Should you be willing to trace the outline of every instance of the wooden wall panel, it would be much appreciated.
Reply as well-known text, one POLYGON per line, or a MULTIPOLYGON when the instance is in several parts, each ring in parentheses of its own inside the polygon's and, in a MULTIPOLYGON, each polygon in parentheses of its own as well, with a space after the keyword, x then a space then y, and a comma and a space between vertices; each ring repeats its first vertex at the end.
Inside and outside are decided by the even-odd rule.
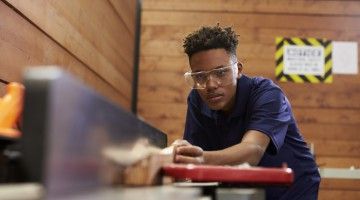
MULTIPOLYGON (((275 63, 274 59, 275 49, 275 37, 279 36, 296 37, 310 37, 325 38, 337 41, 354 41, 360 43, 360 12, 360 3, 356 1, 326 0, 322 1, 308 0, 275 0, 259 1, 237 0, 172 0, 143 0, 139 88, 138 111, 147 121, 168 134, 169 143, 182 137, 186 112, 186 100, 189 90, 183 81, 183 73, 189 69, 187 57, 183 52, 182 44, 184 36, 203 25, 213 25, 232 26, 240 36, 240 42, 237 54, 244 65, 243 73, 252 76, 263 76, 275 80, 275 63)), ((313 143, 318 165, 324 167, 360 167, 360 139, 359 135, 360 121, 360 74, 352 75, 336 75, 332 84, 305 84, 279 83, 291 102, 300 129, 308 143, 313 143)), ((349 184, 341 188, 338 181, 328 181, 321 186, 320 199, 358 199, 360 193, 349 184)))
POLYGON ((343 190, 325 189, 321 189, 319 193, 319 199, 321 200, 336 199, 340 199, 355 200, 360 198, 360 191, 356 191, 352 190, 348 191, 349 190, 343 190))
POLYGON ((325 14, 336 15, 356 15, 360 14, 360 5, 355 1, 350 1, 346 2, 339 0, 318 1, 314 0, 272 0, 260 1, 238 0, 199 0, 195 1, 189 0, 177 0, 173 1, 163 0, 145 0, 143 6, 144 10, 162 10, 185 11, 200 11, 235 12, 247 12, 268 13, 291 14, 312 14, 321 15, 325 14))
MULTIPOLYGON (((96 90, 124 107, 125 109, 130 110, 132 88, 135 36, 135 26, 136 2, 132 1, 108 0, 109 1, 99 0, 91 1, 81 0, 77 1, 67 0, 62 1, 50 0, 23 1, 17 0, 2 0, 1 5, 13 8, 12 12, 18 15, 28 24, 24 27, 18 27, 14 31, 19 31, 24 34, 31 30, 36 33, 36 37, 30 37, 24 38, 24 43, 16 44, 8 44, 21 49, 26 49, 29 53, 28 57, 21 62, 22 66, 16 66, 15 68, 6 70, 18 77, 13 80, 20 80, 23 67, 36 64, 41 65, 58 64, 72 72, 77 71, 76 75, 82 79, 88 84, 93 86, 96 90), (83 71, 79 71, 73 62, 76 62, 83 66, 83 71), (92 74, 93 78, 89 78, 87 74, 92 74), (126 12, 119 8, 127 8, 126 12), (49 46, 43 46, 44 42, 49 46), (28 50, 26 44, 30 45, 28 50), (34 58, 32 54, 37 54, 34 58), (57 50, 51 51, 52 48, 57 50)), ((8 52, 10 59, 21 59, 13 52, 8 52)), ((8 65, 16 65, 8 60, 4 60, 2 67, 8 65)), ((15 26, 10 19, 9 24, 2 24, 5 26, 15 26)), ((12 79, 7 74, 6 79, 12 79)))
MULTIPOLYGON (((360 108, 360 83, 357 83, 356 79, 350 80, 345 75, 341 76, 335 76, 333 84, 305 84, 279 83, 290 100, 292 105, 298 107, 326 108, 345 109, 360 108)), ((141 78, 139 81, 139 101, 145 98, 148 101, 172 102, 172 99, 181 100, 186 104, 186 99, 189 89, 186 85, 183 79, 183 71, 179 68, 187 68, 185 64, 180 64, 177 67, 175 59, 171 59, 163 65, 161 60, 157 66, 152 69, 146 69, 148 64, 144 64, 144 68, 141 69, 141 78), (158 99, 159 94, 161 96, 169 96, 169 98, 164 98, 158 99), (171 67, 175 68, 173 72, 170 71, 171 67)), ((251 76, 256 76, 256 69, 264 71, 262 67, 255 67, 251 66, 249 71, 245 65, 244 73, 251 76)), ((262 76, 274 78, 274 70, 271 70, 272 72, 260 74, 262 76)))
POLYGON ((109 0, 112 5, 120 16, 122 22, 123 21, 125 24, 127 29, 131 34, 133 36, 135 35, 136 25, 134 22, 136 21, 136 1, 134 0, 109 0))
POLYGON ((202 12, 190 11, 186 12, 186 15, 180 12, 164 11, 148 11, 143 14, 143 25, 172 25, 185 26, 187 25, 198 26, 202 24, 213 24, 218 22, 222 24, 233 25, 236 27, 240 26, 243 28, 289 28, 297 29, 300 25, 304 29, 314 29, 337 30, 340 28, 347 28, 350 30, 360 30, 359 26, 352 26, 357 23, 357 19, 349 16, 321 16, 315 15, 311 16, 307 15, 290 15, 292 14, 285 15, 254 13, 234 13, 226 12, 222 13, 218 12, 202 12), (293 23, 298 22, 300 23, 293 23))

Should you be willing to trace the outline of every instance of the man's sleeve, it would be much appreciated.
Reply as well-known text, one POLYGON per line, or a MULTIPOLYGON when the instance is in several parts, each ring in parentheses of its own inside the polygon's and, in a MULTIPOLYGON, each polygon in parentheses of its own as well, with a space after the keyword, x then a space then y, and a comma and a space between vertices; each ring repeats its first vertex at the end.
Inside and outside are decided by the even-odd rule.
POLYGON ((203 131, 202 127, 201 129, 200 115, 200 111, 194 107, 196 106, 194 105, 188 100, 188 105, 186 117, 185 127, 184 134, 183 138, 192 144, 198 146, 203 147, 204 144, 203 143, 204 139, 201 139, 201 134, 203 131))
POLYGON ((266 151, 270 154, 277 154, 284 142, 288 127, 292 117, 291 110, 288 103, 286 98, 283 93, 279 88, 274 87, 270 89, 255 96, 255 100, 253 108, 250 112, 250 118, 249 123, 248 130, 256 130, 261 132, 267 135, 271 140, 269 145, 266 151))

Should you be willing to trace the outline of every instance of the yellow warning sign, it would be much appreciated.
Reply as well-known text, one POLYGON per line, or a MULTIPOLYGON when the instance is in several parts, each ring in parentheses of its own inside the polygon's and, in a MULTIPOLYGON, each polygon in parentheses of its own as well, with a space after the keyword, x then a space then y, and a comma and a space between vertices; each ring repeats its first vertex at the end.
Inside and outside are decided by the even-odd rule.
POLYGON ((331 83, 333 79, 332 74, 332 45, 331 40, 312 38, 302 38, 294 37, 290 38, 282 37, 276 37, 276 51, 275 55, 276 65, 275 73, 277 80, 285 82, 288 81, 298 83, 318 83, 322 82, 327 83, 331 83))

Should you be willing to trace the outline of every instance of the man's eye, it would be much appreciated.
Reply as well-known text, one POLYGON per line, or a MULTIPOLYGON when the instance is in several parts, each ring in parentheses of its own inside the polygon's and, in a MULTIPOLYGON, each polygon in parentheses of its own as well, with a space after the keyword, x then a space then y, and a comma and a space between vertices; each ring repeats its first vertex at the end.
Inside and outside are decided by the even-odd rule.
POLYGON ((207 75, 203 74, 195 74, 197 75, 193 75, 194 80, 198 82, 201 82, 206 81, 207 77, 207 75))
POLYGON ((222 70, 215 71, 215 75, 218 77, 221 77, 226 76, 229 70, 227 69, 220 69, 222 70))

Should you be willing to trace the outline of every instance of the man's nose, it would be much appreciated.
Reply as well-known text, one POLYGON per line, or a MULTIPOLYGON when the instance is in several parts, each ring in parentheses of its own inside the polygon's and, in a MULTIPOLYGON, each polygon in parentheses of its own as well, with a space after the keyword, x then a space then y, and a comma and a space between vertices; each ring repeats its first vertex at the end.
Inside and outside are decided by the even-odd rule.
POLYGON ((207 79, 206 86, 206 88, 209 90, 218 88, 219 84, 217 79, 216 81, 216 77, 215 79, 210 73, 207 79))

